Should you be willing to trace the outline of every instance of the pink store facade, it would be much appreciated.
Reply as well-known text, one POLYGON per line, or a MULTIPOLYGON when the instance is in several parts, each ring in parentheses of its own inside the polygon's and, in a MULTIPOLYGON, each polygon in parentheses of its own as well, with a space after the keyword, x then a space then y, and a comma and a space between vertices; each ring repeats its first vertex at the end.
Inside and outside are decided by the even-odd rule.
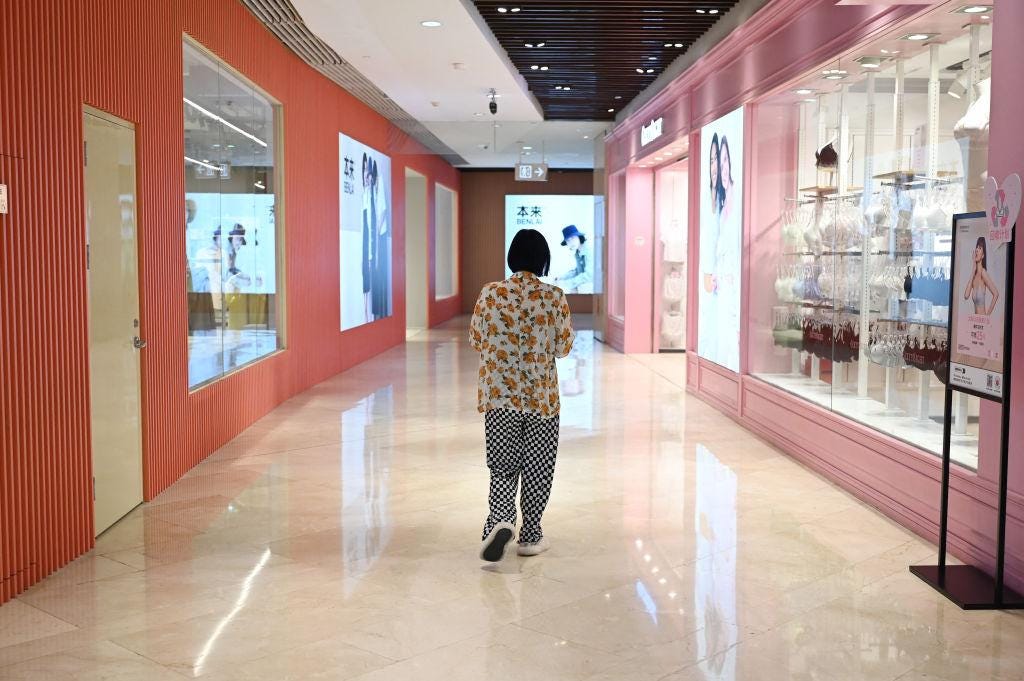
MULTIPOLYGON (((1024 44, 1015 33, 1024 23, 1024 3, 1010 0, 891 3, 872 0, 772 0, 651 99, 619 121, 606 140, 607 242, 606 304, 601 322, 607 344, 628 353, 686 349, 687 389, 925 538, 937 538, 943 414, 952 214, 983 209, 982 185, 989 174, 998 180, 1024 171, 1024 138, 1017 113, 1024 108, 1024 44)), ((999 443, 999 407, 973 398, 956 398, 953 411, 950 551, 967 562, 988 568, 994 563, 999 443)), ((1024 381, 1024 343, 1017 342, 1010 362, 1013 382, 1007 535, 1007 580, 1024 587, 1024 381)), ((1014 335, 1024 334, 1024 315, 1016 315, 1014 335)))

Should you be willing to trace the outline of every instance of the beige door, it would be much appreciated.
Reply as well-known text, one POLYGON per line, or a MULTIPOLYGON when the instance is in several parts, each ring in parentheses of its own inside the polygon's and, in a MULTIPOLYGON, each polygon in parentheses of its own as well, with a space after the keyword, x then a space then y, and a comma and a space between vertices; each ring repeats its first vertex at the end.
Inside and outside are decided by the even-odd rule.
POLYGON ((140 338, 136 209, 135 130, 130 126, 87 112, 84 116, 86 218, 88 251, 91 423, 92 436, 95 534, 99 535, 142 502, 142 442, 140 398, 140 353, 145 344, 140 338))

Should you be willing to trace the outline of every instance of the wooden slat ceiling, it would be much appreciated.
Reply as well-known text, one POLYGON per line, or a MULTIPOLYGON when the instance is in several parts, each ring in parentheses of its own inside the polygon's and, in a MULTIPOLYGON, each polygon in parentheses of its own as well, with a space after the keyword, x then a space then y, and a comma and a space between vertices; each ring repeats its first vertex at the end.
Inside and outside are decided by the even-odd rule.
POLYGON ((627 104, 740 0, 474 0, 475 5, 539 101, 548 120, 611 120, 618 109, 627 104))

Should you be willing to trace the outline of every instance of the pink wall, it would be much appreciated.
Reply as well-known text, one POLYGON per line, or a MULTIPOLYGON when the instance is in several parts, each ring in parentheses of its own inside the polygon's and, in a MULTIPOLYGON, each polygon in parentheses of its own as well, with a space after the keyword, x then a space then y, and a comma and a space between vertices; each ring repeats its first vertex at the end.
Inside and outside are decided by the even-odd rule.
MULTIPOLYGON (((639 126, 686 101, 690 113, 678 117, 691 125, 691 149, 699 149, 699 126, 774 89, 841 52, 927 10, 930 6, 836 6, 833 0, 811 0, 794 9, 793 1, 775 0, 730 35, 665 90, 622 123, 609 135, 607 156, 610 173, 637 161, 639 126)), ((933 539, 937 536, 940 462, 939 458, 817 407, 747 375, 737 375, 700 360, 693 351, 688 354, 688 388, 812 468, 818 470, 916 532, 933 539)), ((1024 104, 1024 41, 1019 40, 1019 27, 1024 25, 1024 1, 995 0, 993 79, 996 86, 992 101, 989 168, 1000 181, 1010 172, 1024 173, 1024 135, 1020 134, 1019 113, 1024 104)), ((998 407, 983 409, 979 472, 953 467, 950 524, 950 550, 966 561, 991 568, 994 553, 996 482, 998 471, 998 407)), ((777 156, 779 148, 794 148, 783 140, 757 140, 752 137, 747 161, 748 189, 745 205, 745 266, 777 251, 776 202, 767 200, 791 180, 782 173, 764 173, 764 166, 788 167, 793 160, 777 156)), ((1024 465, 1018 447, 1011 455, 1008 519, 1008 580, 1017 587, 1024 587, 1024 465)), ((1013 377, 1018 388, 1012 400, 1012 443, 1024 443, 1024 340, 1013 351, 1013 377)), ((770 285, 765 272, 745 271, 744 328, 750 315, 764 315, 763 287, 770 285)), ((698 163, 692 167, 690 259, 696 262, 699 235, 696 229, 698 163)), ((746 371, 764 344, 763 338, 743 338, 741 367, 746 371)), ((641 268, 636 268, 626 282, 628 296, 640 296, 651 287, 641 268)), ((649 218, 629 204, 626 209, 626 233, 641 231, 649 218)), ((755 107, 747 122, 749 134, 753 117, 774 115, 773 110, 755 107)), ((1013 330, 1024 339, 1024 315, 1018 315, 1013 330)), ((696 300, 690 296, 688 319, 696 322, 696 300)), ((695 348, 696 324, 690 323, 688 348, 695 348)), ((1024 271, 1024 255, 1018 253, 1017 272, 1024 271)), ((1020 276, 1014 292, 1024 300, 1020 276)), ((624 335, 629 338, 632 320, 628 316, 624 335)), ((690 291, 696 291, 691 269, 690 291)))

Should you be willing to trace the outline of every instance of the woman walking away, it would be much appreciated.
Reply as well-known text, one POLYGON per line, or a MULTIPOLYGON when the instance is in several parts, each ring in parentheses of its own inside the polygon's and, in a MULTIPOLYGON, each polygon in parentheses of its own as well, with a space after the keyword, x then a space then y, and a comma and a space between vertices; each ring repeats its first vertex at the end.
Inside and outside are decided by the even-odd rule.
POLYGON ((549 272, 551 253, 543 234, 530 228, 518 232, 511 243, 507 263, 514 276, 484 287, 475 306, 470 333, 471 346, 481 355, 477 408, 485 415, 486 459, 490 474, 489 513, 483 531, 482 559, 491 562, 500 561, 515 531, 517 486, 521 485, 522 527, 519 534, 518 555, 531 557, 547 550, 540 522, 551 492, 559 434, 559 385, 555 359, 569 354, 574 340, 569 308, 563 290, 539 280, 549 272))

